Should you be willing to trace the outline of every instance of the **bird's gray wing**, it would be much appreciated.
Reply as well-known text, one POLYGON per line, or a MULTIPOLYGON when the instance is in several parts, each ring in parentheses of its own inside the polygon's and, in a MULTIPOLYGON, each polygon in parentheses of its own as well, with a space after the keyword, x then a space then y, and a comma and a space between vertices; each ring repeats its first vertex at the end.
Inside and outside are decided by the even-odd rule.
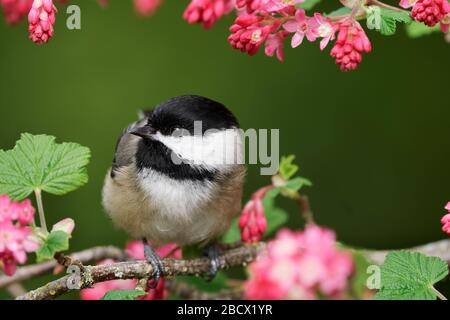
POLYGON ((137 148, 138 143, 140 138, 134 135, 129 134, 129 132, 137 127, 140 127, 146 125, 153 112, 153 109, 139 112, 139 120, 133 123, 126 128, 118 139, 116 145, 115 154, 112 165, 111 176, 113 179, 116 173, 119 168, 132 164, 137 148))

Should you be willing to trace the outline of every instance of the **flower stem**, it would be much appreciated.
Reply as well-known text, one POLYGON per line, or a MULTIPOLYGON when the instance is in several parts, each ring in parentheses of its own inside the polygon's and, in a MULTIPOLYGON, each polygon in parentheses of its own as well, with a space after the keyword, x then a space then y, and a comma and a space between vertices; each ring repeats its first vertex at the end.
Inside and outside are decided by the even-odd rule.
POLYGON ((382 2, 378 0, 369 0, 368 3, 368 5, 376 5, 383 8, 399 12, 405 11, 399 8, 382 2))
POLYGON ((446 297, 433 286, 431 286, 432 291, 435 293, 440 300, 449 300, 446 297))
POLYGON ((34 190, 36 198, 38 208, 40 223, 41 228, 46 232, 48 232, 48 231, 45 218, 44 210, 43 206, 41 190, 37 188, 37 189, 34 190))

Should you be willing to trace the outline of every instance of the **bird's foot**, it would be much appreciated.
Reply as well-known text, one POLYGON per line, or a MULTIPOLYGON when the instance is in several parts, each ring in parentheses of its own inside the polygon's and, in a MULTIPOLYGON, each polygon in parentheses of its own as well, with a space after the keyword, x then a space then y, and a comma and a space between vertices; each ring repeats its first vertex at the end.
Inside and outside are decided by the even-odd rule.
POLYGON ((215 277, 218 271, 219 267, 219 258, 220 252, 219 247, 215 244, 213 244, 206 247, 204 255, 207 256, 210 261, 210 269, 206 277, 207 282, 208 281, 212 281, 215 277))
POLYGON ((150 247, 145 239, 144 240, 144 253, 146 261, 151 264, 153 271, 152 280, 154 280, 149 283, 149 288, 151 289, 155 289, 158 285, 159 281, 162 276, 164 276, 164 268, 162 260, 152 247, 150 247))

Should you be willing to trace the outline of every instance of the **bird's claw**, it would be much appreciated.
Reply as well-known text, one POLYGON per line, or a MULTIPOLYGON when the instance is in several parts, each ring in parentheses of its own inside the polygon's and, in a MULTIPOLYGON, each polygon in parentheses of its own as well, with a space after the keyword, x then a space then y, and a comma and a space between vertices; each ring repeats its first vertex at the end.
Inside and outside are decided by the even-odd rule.
POLYGON ((146 241, 144 241, 144 252, 146 261, 151 264, 153 271, 152 280, 154 281, 149 282, 149 288, 151 289, 155 289, 158 285, 159 281, 162 276, 164 276, 164 268, 162 260, 154 250, 148 245, 146 241))
POLYGON ((219 267, 219 248, 215 245, 211 245, 207 247, 205 251, 205 255, 207 256, 210 261, 210 269, 207 275, 207 276, 206 280, 211 281, 214 279, 218 271, 219 267))

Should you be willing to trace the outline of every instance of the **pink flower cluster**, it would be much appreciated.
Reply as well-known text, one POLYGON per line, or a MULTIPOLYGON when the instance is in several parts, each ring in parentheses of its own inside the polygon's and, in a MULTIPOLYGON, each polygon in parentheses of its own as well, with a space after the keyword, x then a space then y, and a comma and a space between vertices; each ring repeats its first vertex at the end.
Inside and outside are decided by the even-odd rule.
POLYGON ((360 24, 356 21, 352 21, 352 22, 339 25, 339 34, 335 45, 331 51, 330 55, 336 58, 336 64, 340 65, 341 70, 344 71, 355 70, 362 60, 362 53, 371 51, 372 49, 371 44, 360 24))
POLYGON ((450 5, 448 0, 401 0, 399 4, 403 8, 407 9, 412 7, 411 15, 417 22, 422 22, 428 26, 432 27, 438 23, 440 23, 442 31, 446 33, 449 31, 450 19, 450 5))
POLYGON ((279 231, 275 239, 268 244, 267 253, 259 258, 249 266, 250 277, 245 286, 245 296, 249 299, 267 299, 271 300, 290 299, 313 299, 318 298, 319 294, 334 298, 341 297, 347 287, 348 281, 353 271, 353 263, 351 253, 336 249, 335 235, 333 231, 314 225, 310 225, 302 232, 294 232, 286 229, 279 231))
POLYGON ((32 238, 32 228, 28 225, 34 221, 34 215, 35 211, 28 199, 22 202, 13 202, 7 195, 0 196, 0 266, 7 275, 14 275, 17 264, 24 264, 27 260, 27 253, 37 251, 39 243, 32 238))
MULTIPOLYGON (((80 294, 81 300, 98 300, 102 298, 108 290, 131 290, 135 288, 137 284, 137 280, 131 279, 129 280, 114 280, 98 283, 91 288, 81 290, 80 294)), ((138 260, 144 260, 144 246, 142 241, 129 241, 126 246, 126 252, 129 257, 138 260)), ((164 279, 161 278, 156 289, 150 289, 145 296, 139 298, 139 300, 159 300, 167 298, 168 293, 165 289, 164 279)), ((176 244, 168 244, 161 246, 156 250, 159 255, 164 258, 169 257, 177 259, 181 259, 181 251, 176 244)), ((109 264, 117 262, 111 259, 100 261, 98 264, 109 264)))
POLYGON ((30 11, 28 15, 29 27, 29 38, 34 42, 38 44, 42 44, 48 42, 49 39, 52 38, 54 33, 55 15, 57 11, 56 7, 54 5, 52 0, 34 0, 30 11))
POLYGON ((273 186, 267 186, 262 188, 257 191, 252 195, 252 199, 247 203, 242 212, 240 218, 239 222, 239 226, 241 231, 241 238, 243 242, 247 243, 251 243, 256 242, 261 240, 267 228, 267 222, 264 210, 263 204, 263 200, 266 194, 273 186))
POLYGON ((234 6, 234 1, 230 0, 192 0, 186 9, 183 14, 183 18, 190 24, 199 23, 203 24, 203 27, 207 29, 212 27, 216 21, 224 15, 228 14, 233 10, 234 6))
POLYGON ((445 207, 445 208, 448 212, 448 214, 444 215, 441 220, 442 225, 442 230, 450 235, 450 203, 449 201, 445 207))
POLYGON ((33 0, 0 0, 0 3, 2 7, 6 22, 9 24, 16 24, 20 22, 23 18, 27 16, 32 6, 33 0))
POLYGON ((290 34, 292 34, 291 45, 294 48, 298 47, 303 41, 305 37, 309 42, 313 42, 320 38, 320 49, 323 51, 330 41, 334 40, 336 31, 340 28, 340 23, 333 23, 330 18, 323 17, 320 13, 316 13, 312 16, 307 16, 305 10, 301 9, 296 9, 294 5, 303 1, 295 0, 284 1, 278 0, 266 0, 262 1, 242 1, 237 3, 238 7, 246 8, 246 13, 239 15, 230 29, 231 33, 228 40, 232 47, 250 55, 256 54, 264 42, 266 56, 273 56, 275 52, 277 57, 282 62, 284 58, 283 52, 284 42, 290 34))
POLYGON ((441 21, 450 11, 450 5, 448 0, 418 0, 414 5, 411 12, 412 17, 418 22, 422 22, 428 26, 432 27, 441 21))

